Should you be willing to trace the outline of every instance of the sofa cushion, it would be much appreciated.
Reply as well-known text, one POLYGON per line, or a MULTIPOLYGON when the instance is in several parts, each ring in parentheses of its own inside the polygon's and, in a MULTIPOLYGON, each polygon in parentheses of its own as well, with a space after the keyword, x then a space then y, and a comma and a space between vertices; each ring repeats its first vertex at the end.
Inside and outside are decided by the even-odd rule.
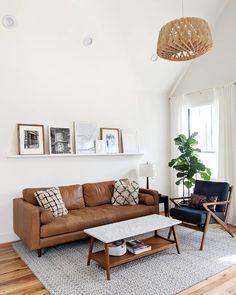
MULTIPOLYGON (((203 204, 206 203, 213 203, 217 201, 218 197, 219 196, 206 196, 194 194, 191 194, 191 198, 188 207, 197 209, 204 210, 203 204)), ((207 207, 211 210, 215 211, 216 205, 210 205, 207 207)))
POLYGON ((41 208, 40 209, 41 213, 40 216, 40 220, 41 224, 47 224, 53 221, 54 217, 52 213, 49 209, 41 208))
POLYGON ((61 234, 74 232, 79 231, 81 227, 78 221, 78 219, 75 215, 67 214, 67 215, 60 217, 54 218, 54 219, 51 223, 47 224, 41 226, 40 234, 41 238, 49 237, 59 235, 61 234))
MULTIPOLYGON (((170 209, 170 216, 176 219, 180 220, 184 222, 193 224, 198 225, 204 225, 206 220, 207 212, 204 210, 195 209, 186 207, 180 207, 182 208, 176 207, 170 209)), ((219 218, 223 220, 224 218, 224 212, 214 212, 219 218)), ((215 223, 215 219, 211 218, 210 223, 215 223)))
POLYGON ((60 186, 59 188, 62 195, 63 200, 67 209, 69 210, 76 209, 84 208, 85 206, 83 195, 83 189, 82 185, 76 184, 77 185, 64 186, 60 186))
POLYGON ((115 181, 104 181, 106 182, 91 183, 83 184, 83 190, 84 198, 86 206, 92 207, 101 205, 111 203, 111 199, 113 194, 113 190, 115 181))
MULTIPOLYGON (((229 183, 223 182, 216 182, 210 181, 196 180, 194 191, 194 194, 202 195, 207 196, 218 196, 218 197, 217 201, 220 202, 221 201, 225 201, 228 199, 229 189, 230 188, 229 183)), ((225 211, 226 206, 224 205, 217 205, 216 207, 216 211, 223 212, 225 211)))
POLYGON ((156 213, 154 206, 139 205, 131 206, 133 205, 119 206, 114 206, 111 204, 100 205, 102 206, 92 207, 88 207, 78 210, 71 210, 67 216, 54 218, 51 223, 41 226, 41 237, 44 238, 48 237, 77 231, 81 231, 87 228, 106 224, 147 215, 156 213))
MULTIPOLYGON (((66 186, 61 186, 59 187, 62 197, 63 200, 67 209, 77 209, 85 207, 83 196, 82 186, 78 184, 74 185, 66 186)), ((37 199, 36 198, 34 194, 37 191, 44 191, 48 189, 49 188, 43 187, 39 188, 27 188, 23 190, 23 199, 28 202, 34 205, 38 205, 37 199)))
POLYGON ((144 193, 139 193, 139 202, 140 204, 144 204, 150 206, 150 205, 154 205, 154 197, 152 195, 144 193))
POLYGON ((38 202, 40 206, 51 211, 55 217, 63 216, 68 214, 68 210, 66 208, 61 195, 59 188, 55 187, 53 188, 48 189, 45 191, 39 191, 35 192, 35 195, 38 202))
POLYGON ((137 205, 139 202, 139 186, 137 182, 135 181, 133 181, 128 184, 127 184, 121 180, 119 180, 115 182, 114 186, 114 190, 113 195, 111 200, 112 204, 116 206, 131 205, 137 205))

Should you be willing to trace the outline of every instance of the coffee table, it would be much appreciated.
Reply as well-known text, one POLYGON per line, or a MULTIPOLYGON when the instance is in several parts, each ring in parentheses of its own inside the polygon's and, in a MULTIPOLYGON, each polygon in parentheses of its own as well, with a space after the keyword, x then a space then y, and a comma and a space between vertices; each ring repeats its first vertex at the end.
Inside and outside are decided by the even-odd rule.
POLYGON ((147 216, 131 219, 125 221, 117 222, 87 229, 83 231, 90 236, 91 236, 87 264, 90 265, 90 261, 93 260, 106 269, 107 280, 110 280, 110 269, 113 267, 124 264, 137 259, 154 254, 161 251, 172 247, 176 247, 178 255, 180 252, 175 230, 174 226, 181 223, 181 221, 167 217, 154 214, 147 216), (145 239, 142 241, 151 246, 151 250, 138 254, 133 254, 128 252, 122 256, 109 256, 109 243, 119 240, 124 239, 151 232, 154 231, 154 236, 145 239), (173 234, 174 239, 173 240, 160 236, 157 231, 168 227, 173 234), (93 252, 93 247, 95 238, 96 239, 104 243, 105 249, 97 252, 93 252))

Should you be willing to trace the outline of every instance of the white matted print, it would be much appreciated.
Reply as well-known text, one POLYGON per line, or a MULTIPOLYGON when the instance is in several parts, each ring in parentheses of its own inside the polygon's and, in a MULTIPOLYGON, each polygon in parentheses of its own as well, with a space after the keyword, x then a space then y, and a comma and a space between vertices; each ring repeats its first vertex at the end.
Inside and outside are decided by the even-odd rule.
POLYGON ((95 142, 96 148, 96 153, 98 154, 102 154, 106 153, 106 144, 105 140, 96 140, 96 144, 95 142))
POLYGON ((45 153, 44 136, 44 127, 43 125, 31 124, 17 124, 18 134, 18 153, 21 155, 40 155, 45 153))
POLYGON ((72 147, 72 143, 73 129, 69 126, 65 126, 59 127, 49 126, 48 130, 49 140, 49 150, 50 154, 72 154, 73 152, 72 147))
POLYGON ((98 134, 97 124, 96 123, 84 122, 74 122, 75 136, 75 140, 76 154, 85 153, 95 153, 95 141, 97 140, 98 134))
POLYGON ((101 133, 101 139, 106 141, 105 142, 106 152, 109 153, 119 153, 119 148, 120 144, 119 137, 119 129, 115 128, 102 128, 100 129, 101 133))
POLYGON ((138 132, 139 131, 135 130, 122 129, 122 138, 123 152, 126 153, 138 153, 139 151, 139 143, 138 132))

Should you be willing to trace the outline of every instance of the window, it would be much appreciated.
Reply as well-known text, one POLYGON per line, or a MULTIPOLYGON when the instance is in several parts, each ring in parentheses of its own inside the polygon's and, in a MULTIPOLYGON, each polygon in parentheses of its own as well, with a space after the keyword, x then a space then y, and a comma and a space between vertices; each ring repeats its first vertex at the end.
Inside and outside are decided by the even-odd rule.
POLYGON ((210 104, 206 105, 193 107, 188 108, 188 129, 189 135, 195 132, 198 132, 198 136, 196 138, 198 141, 198 148, 201 149, 201 154, 200 152, 199 157, 206 166, 211 169, 213 179, 217 179, 217 147, 216 132, 215 115, 215 111, 214 104, 210 104))

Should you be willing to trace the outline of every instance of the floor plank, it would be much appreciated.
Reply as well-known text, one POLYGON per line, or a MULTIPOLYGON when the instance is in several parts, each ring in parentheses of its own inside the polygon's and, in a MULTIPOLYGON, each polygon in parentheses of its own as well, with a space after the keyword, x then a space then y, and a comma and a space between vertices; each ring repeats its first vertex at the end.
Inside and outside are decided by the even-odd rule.
POLYGON ((28 295, 32 294, 37 295, 48 295, 49 293, 26 265, 20 258, 16 252, 15 252, 10 243, 6 244, 0 246, 0 295, 28 295))
MULTIPOLYGON (((0 245, 0 295, 50 295, 50 293, 46 290, 42 284, 34 275, 31 271, 12 248, 11 243, 9 243, 0 245)), ((181 295, 236 295, 236 265, 226 270, 195 285, 190 288, 183 291, 178 294, 181 295)), ((236 234, 236 227, 231 227, 232 231, 236 234)))

